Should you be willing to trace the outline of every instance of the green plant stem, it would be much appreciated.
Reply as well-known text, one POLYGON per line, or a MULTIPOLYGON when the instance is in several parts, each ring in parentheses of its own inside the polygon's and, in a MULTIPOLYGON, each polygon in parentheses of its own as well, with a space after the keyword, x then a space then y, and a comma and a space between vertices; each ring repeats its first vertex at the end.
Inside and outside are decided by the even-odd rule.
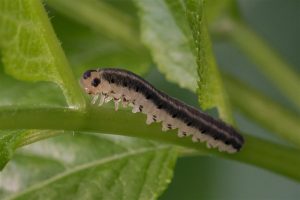
POLYGON ((290 99, 294 104, 300 108, 300 74, 293 70, 293 68, 255 32, 248 27, 245 23, 241 21, 228 19, 229 20, 224 20, 224 23, 219 32, 224 34, 239 48, 256 63, 256 65, 273 84, 280 89, 280 91, 290 99))
POLYGON ((176 131, 171 131, 167 133, 162 133, 160 124, 153 124, 149 126, 145 125, 146 116, 139 114, 134 115, 128 111, 124 110, 113 112, 111 108, 88 108, 86 112, 81 112, 65 108, 20 108, 2 107, 0 110, 0 129, 38 129, 63 130, 95 132, 110 134, 115 134, 142 138, 151 139, 195 149, 201 152, 243 162, 265 168, 296 180, 300 182, 300 158, 299 160, 300 151, 295 149, 289 148, 250 136, 246 136, 246 145, 240 153, 232 154, 222 153, 215 150, 209 150, 202 144, 192 142, 190 137, 186 138, 180 138, 176 136, 176 131))
POLYGON ((289 110, 283 107, 257 91, 253 89, 248 87, 242 83, 228 76, 224 76, 225 80, 226 87, 230 97, 230 99, 234 106, 238 108, 241 111, 247 116, 268 129, 279 136, 300 147, 300 116, 289 110))

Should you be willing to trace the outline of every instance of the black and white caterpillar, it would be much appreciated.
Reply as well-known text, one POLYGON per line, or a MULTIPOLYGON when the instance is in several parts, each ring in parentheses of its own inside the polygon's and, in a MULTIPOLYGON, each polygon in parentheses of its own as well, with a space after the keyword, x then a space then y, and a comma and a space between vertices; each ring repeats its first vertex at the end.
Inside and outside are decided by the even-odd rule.
POLYGON ((132 112, 134 113, 141 112, 147 115, 146 123, 150 124, 154 122, 162 122, 162 130, 165 131, 178 128, 178 137, 191 136, 194 142, 206 142, 208 148, 217 148, 221 151, 225 151, 229 153, 234 153, 240 150, 243 145, 244 141, 243 137, 233 128, 225 123, 210 116, 176 99, 169 96, 153 87, 153 86, 140 77, 126 70, 111 68, 105 68, 107 69, 89 70, 84 73, 81 79, 81 84, 87 93, 93 96, 92 103, 95 104, 99 99, 99 106, 114 99, 115 105, 115 110, 118 110, 119 103, 121 102, 124 107, 130 106, 133 107, 132 112))

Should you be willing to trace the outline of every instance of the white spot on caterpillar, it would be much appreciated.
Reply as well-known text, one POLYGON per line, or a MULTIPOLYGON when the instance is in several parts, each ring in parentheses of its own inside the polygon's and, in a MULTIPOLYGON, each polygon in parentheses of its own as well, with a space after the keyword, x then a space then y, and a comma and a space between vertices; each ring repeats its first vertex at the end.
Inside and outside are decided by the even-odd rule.
POLYGON ((154 122, 153 115, 151 114, 147 114, 147 117, 146 124, 149 125, 154 122))
POLYGON ((94 95, 91 103, 93 104, 97 103, 96 102, 99 97, 99 95, 94 95))
POLYGON ((117 111, 119 107, 119 104, 121 100, 119 99, 114 99, 115 109, 115 111, 117 111))
POLYGON ((136 113, 139 112, 139 105, 134 105, 133 110, 132 108, 132 113, 136 113))
POLYGON ((110 102, 113 98, 113 97, 106 95, 105 98, 104 102, 106 103, 110 102))
POLYGON ((105 95, 102 93, 101 92, 100 99, 98 106, 102 106, 105 100, 105 95))

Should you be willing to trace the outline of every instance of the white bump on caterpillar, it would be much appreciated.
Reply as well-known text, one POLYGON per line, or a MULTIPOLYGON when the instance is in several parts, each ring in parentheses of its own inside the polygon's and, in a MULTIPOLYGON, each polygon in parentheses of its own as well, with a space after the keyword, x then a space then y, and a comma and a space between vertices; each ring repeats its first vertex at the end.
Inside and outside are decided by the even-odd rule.
POLYGON ((153 115, 151 114, 147 114, 147 117, 146 124, 149 125, 154 122, 153 115))
POLYGON ((134 105, 133 110, 132 108, 132 113, 136 113, 139 112, 139 105, 134 105))
POLYGON ((105 100, 105 95, 102 93, 100 96, 100 100, 98 106, 102 106, 105 100))
POLYGON ((119 99, 114 99, 115 109, 115 111, 117 111, 119 107, 119 104, 121 100, 119 99))
POLYGON ((162 124, 162 131, 164 132, 168 130, 169 130, 168 127, 167 123, 163 121, 162 124))
MULTIPOLYGON (((226 146, 222 149, 225 151, 229 153, 235 153, 238 151, 235 149, 230 145, 226 146)), ((220 151, 220 146, 219 149, 220 151)))
POLYGON ((209 149, 213 147, 208 141, 206 144, 207 148, 209 148, 209 149))
POLYGON ((122 106, 123 108, 127 108, 128 104, 128 103, 127 99, 126 102, 123 98, 122 101, 122 106))
POLYGON ((218 144, 218 143, 219 142, 214 139, 211 140, 207 143, 209 143, 211 147, 216 148, 218 144))
POLYGON ((154 115, 156 116, 157 122, 166 122, 168 114, 163 110, 155 108, 154 109, 153 115, 154 115))
POLYGON ((211 140, 211 137, 201 133, 198 133, 196 137, 198 138, 198 141, 204 143, 202 142, 207 142, 211 140))
POLYGON ((182 129, 178 129, 178 135, 177 133, 178 137, 182 138, 180 137, 183 137, 187 136, 187 133, 186 132, 181 130, 182 129))
POLYGON ((99 95, 94 95, 91 102, 93 104, 95 104, 99 97, 99 95))
POLYGON ((110 96, 106 95, 104 101, 106 103, 110 102, 113 98, 110 96))
POLYGON ((198 138, 196 134, 195 133, 192 137, 192 141, 195 143, 198 142, 198 138))
POLYGON ((144 103, 143 106, 144 106, 143 109, 143 113, 147 114, 148 116, 148 114, 153 115, 153 111, 155 107, 155 105, 151 102, 147 102, 149 103, 144 103))
POLYGON ((218 146, 216 147, 220 150, 221 149, 225 149, 226 147, 224 143, 223 145, 223 142, 217 140, 218 146))
POLYGON ((229 148, 224 144, 222 142, 218 141, 218 149, 220 152, 225 151, 227 150, 225 149, 229 148))

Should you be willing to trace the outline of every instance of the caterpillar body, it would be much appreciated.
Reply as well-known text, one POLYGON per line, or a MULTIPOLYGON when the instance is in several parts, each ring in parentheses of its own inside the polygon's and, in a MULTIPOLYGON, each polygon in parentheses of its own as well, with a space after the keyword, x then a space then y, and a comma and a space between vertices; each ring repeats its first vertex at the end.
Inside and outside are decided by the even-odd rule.
POLYGON ((243 137, 233 128, 225 123, 206 114, 197 109, 187 105, 184 103, 176 99, 171 97, 155 88, 149 83, 140 77, 131 72, 125 70, 113 68, 103 68, 96 70, 89 70, 84 73, 80 81, 82 86, 88 94, 93 95, 92 103, 95 104, 99 100, 99 106, 112 100, 115 102, 115 110, 118 110, 119 103, 122 103, 123 107, 131 106, 133 113, 141 112, 147 115, 146 123, 150 124, 154 122, 161 122, 163 131, 174 129, 178 129, 178 137, 184 137, 191 136, 193 142, 206 142, 207 148, 217 148, 221 151, 225 151, 229 153, 239 152, 243 145, 244 141, 243 137))

